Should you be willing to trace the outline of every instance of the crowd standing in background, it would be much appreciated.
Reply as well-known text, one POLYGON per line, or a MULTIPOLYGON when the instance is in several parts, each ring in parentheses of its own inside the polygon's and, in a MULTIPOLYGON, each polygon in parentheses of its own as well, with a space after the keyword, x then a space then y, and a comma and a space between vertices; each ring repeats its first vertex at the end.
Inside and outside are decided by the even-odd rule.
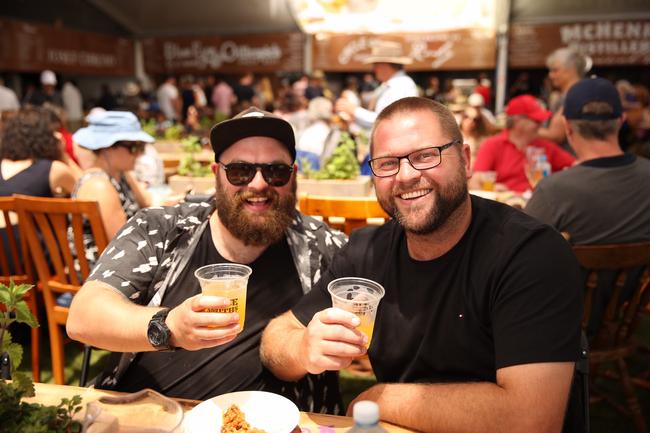
MULTIPOLYGON (((375 46, 367 61, 374 73, 356 74, 326 74, 320 70, 299 74, 283 73, 256 75, 251 72, 228 76, 213 74, 199 77, 188 75, 163 77, 158 87, 133 80, 124 83, 117 88, 105 83, 96 95, 83 94, 75 80, 65 77, 61 80, 54 71, 45 70, 38 76, 39 86, 26 84, 20 96, 0 81, 0 112, 15 112, 22 105, 46 106, 54 109, 61 121, 58 129, 66 143, 66 152, 84 168, 92 162, 92 157, 74 144, 71 134, 84 125, 84 116, 94 107, 133 112, 141 121, 153 124, 158 136, 163 136, 170 127, 178 127, 181 135, 191 134, 199 136, 206 146, 208 129, 213 125, 252 105, 260 106, 288 121, 293 126, 299 152, 308 151, 314 167, 321 166, 331 153, 332 142, 345 130, 356 140, 357 154, 362 174, 368 174, 366 139, 377 113, 390 102, 406 96, 421 95, 446 105, 454 112, 466 143, 470 145, 472 167, 479 158, 481 145, 517 125, 517 121, 506 123, 507 114, 502 113, 498 116, 493 113, 494 90, 489 76, 485 73, 476 74, 475 79, 457 79, 430 74, 418 85, 409 74, 408 67, 412 60, 402 52, 402 45, 386 42, 375 46), (333 108, 323 102, 323 98, 331 102, 333 108)), ((573 84, 590 71, 592 61, 574 48, 562 47, 551 53, 547 59, 548 75, 542 82, 535 82, 526 70, 514 75, 507 93, 508 102, 520 95, 535 98, 553 114, 550 118, 539 123, 539 128, 530 132, 534 136, 557 144, 570 153, 575 153, 566 138, 562 121, 562 105, 564 97, 573 84)), ((647 86, 622 79, 615 82, 625 115, 618 136, 620 147, 626 152, 650 158, 650 125, 649 92, 647 86)), ((157 160, 155 164, 159 169, 160 159, 150 145, 147 154, 157 160)), ((159 175, 153 180, 146 180, 148 185, 160 183, 159 175)), ((521 149, 518 160, 528 156, 521 149)), ((506 162, 507 169, 519 171, 506 162)), ((532 190, 535 185, 529 184, 524 190, 532 190)), ((522 186, 517 186, 514 191, 522 193, 522 186)), ((553 164, 552 157, 547 156, 547 161, 553 164)), ((487 170, 482 164, 478 169, 487 170)))

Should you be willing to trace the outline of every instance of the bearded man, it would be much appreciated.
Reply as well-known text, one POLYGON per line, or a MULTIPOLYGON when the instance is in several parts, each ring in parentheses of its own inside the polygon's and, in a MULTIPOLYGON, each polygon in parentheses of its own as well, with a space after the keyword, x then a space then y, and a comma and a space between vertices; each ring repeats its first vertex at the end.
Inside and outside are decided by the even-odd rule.
POLYGON ((211 143, 215 153, 216 200, 212 203, 186 203, 170 207, 157 207, 143 210, 130 219, 106 249, 88 280, 73 300, 66 329, 72 338, 93 346, 117 352, 115 360, 95 382, 96 387, 132 392, 145 388, 152 388, 168 396, 203 400, 224 393, 243 390, 266 390, 284 394, 299 404, 303 410, 336 412, 340 401, 336 374, 314 376, 297 383, 279 380, 262 366, 259 356, 261 333, 269 320, 291 307, 318 282, 322 271, 329 265, 332 255, 348 240, 339 232, 333 232, 325 225, 296 211, 295 140, 290 124, 268 112, 251 108, 215 126, 211 132, 211 143), (248 265, 253 271, 248 283, 245 326, 240 330, 238 313, 207 312, 230 306, 230 299, 203 295, 194 273, 199 267, 214 263, 239 263, 248 265), (327 407, 313 407, 310 393, 320 390, 330 392, 315 399, 327 407))
POLYGON ((346 368, 354 358, 365 354, 368 338, 357 329, 361 321, 352 313, 331 307, 327 284, 339 277, 360 277, 376 281, 386 289, 378 308, 368 354, 378 382, 354 400, 374 400, 381 406, 381 419, 422 432, 549 432, 580 431, 582 421, 577 395, 571 393, 574 368, 579 355, 582 298, 578 264, 569 246, 558 233, 510 206, 468 195, 467 180, 470 176, 470 152, 450 111, 435 101, 411 96, 392 103, 379 114, 371 136, 371 165, 377 199, 393 219, 379 227, 367 227, 353 232, 347 245, 338 253, 316 287, 290 311, 270 322, 262 338, 261 356, 264 364, 280 378, 294 381, 306 375, 346 368))

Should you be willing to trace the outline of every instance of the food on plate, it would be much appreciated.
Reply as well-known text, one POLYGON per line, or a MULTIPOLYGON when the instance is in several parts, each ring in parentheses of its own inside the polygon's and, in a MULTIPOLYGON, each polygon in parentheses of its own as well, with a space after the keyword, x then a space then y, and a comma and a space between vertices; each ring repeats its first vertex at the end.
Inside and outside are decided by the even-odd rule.
POLYGON ((223 418, 222 422, 221 433, 267 433, 263 430, 252 427, 248 422, 246 422, 244 413, 239 408, 236 404, 232 404, 223 414, 223 418))

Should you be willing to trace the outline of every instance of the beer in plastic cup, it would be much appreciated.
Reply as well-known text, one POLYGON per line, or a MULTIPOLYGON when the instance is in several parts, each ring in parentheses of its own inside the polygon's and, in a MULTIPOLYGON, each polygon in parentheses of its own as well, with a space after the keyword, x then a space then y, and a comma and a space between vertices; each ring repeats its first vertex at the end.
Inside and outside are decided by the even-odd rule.
POLYGON ((227 313, 231 313, 235 312, 239 314, 239 321, 240 329, 243 330, 245 321, 247 285, 249 277, 252 272, 251 268, 245 265, 230 263, 221 263, 208 265, 201 267, 195 271, 195 276, 199 281, 203 295, 218 296, 230 299, 231 305, 225 308, 215 308, 207 309, 206 311, 227 313))
POLYGON ((481 189, 485 191, 494 191, 497 177, 497 171, 482 171, 478 173, 480 179, 481 189))
POLYGON ((379 303, 385 292, 384 288, 378 283, 368 279, 353 277, 343 277, 331 281, 328 286, 328 290, 331 295, 333 307, 339 308, 354 313, 360 320, 360 325, 356 328, 369 338, 365 348, 368 348, 372 338, 377 310, 379 303))

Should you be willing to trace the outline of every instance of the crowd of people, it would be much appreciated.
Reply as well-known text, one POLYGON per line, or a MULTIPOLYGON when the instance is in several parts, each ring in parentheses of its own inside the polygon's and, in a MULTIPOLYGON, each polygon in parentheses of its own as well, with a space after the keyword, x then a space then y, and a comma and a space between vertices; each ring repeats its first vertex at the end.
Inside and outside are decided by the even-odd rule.
MULTIPOLYGON (((102 107, 81 118, 64 101, 80 102, 73 83, 58 93, 55 74, 46 70, 24 108, 0 86, 0 107, 8 113, 0 128, 0 195, 27 193, 43 196, 67 195, 97 201, 111 242, 70 306, 67 333, 73 339, 114 353, 104 372, 94 381, 95 387, 133 392, 148 387, 172 397, 203 399, 238 390, 266 390, 285 395, 307 411, 344 414, 337 372, 367 353, 378 382, 355 399, 379 402, 382 419, 422 432, 455 431, 584 431, 582 376, 575 368, 581 355, 582 275, 570 245, 650 241, 650 162, 646 159, 650 132, 647 90, 588 75, 590 60, 572 49, 559 49, 548 57, 549 77, 553 90, 545 101, 527 91, 524 78, 516 81, 502 119, 491 111, 493 94, 485 75, 464 88, 432 78, 423 90, 404 69, 412 62, 400 45, 388 42, 375 45, 367 60, 374 74, 332 91, 323 72, 282 81, 274 93, 271 81, 245 74, 234 84, 217 75, 202 82, 189 78, 166 77, 152 97, 135 84, 117 99, 104 89, 102 107), (297 210, 297 167, 302 157, 321 165, 343 131, 370 136, 368 147, 357 146, 357 157, 372 178, 377 199, 391 219, 382 225, 356 230, 348 237, 297 210), (140 119, 151 116, 205 135, 214 153, 215 195, 210 201, 153 207, 141 185, 130 174, 154 137, 142 130, 140 119), (331 306, 328 283, 347 275, 378 281, 387 291, 377 313, 372 343, 359 329, 359 317, 331 306), (248 283, 245 328, 240 327, 238 313, 218 311, 230 305, 230 298, 203 295, 194 271, 205 264, 241 262, 254 270, 248 283), (496 184, 531 197, 523 210, 468 193, 483 171, 496 171, 496 184), (547 167, 541 179, 533 175, 536 167, 547 167), (212 120, 208 129, 198 120, 204 115, 212 120)), ((84 246, 92 253, 91 235, 84 246)))

